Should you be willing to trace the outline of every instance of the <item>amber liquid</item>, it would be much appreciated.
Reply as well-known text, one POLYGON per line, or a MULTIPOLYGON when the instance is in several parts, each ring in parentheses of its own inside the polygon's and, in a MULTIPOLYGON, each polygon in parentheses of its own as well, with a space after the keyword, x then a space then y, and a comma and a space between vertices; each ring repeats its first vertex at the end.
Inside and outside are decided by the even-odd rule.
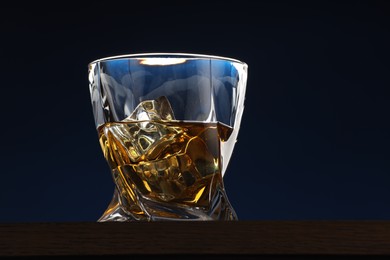
POLYGON ((183 122, 177 121, 136 121, 132 122, 123 122, 107 123, 98 128, 99 140, 105 157, 112 170, 116 185, 123 204, 127 205, 133 213, 142 214, 142 209, 137 207, 137 200, 141 197, 156 201, 184 204, 193 207, 208 207, 211 199, 223 186, 221 170, 221 143, 227 140, 232 132, 232 128, 220 123, 183 122))

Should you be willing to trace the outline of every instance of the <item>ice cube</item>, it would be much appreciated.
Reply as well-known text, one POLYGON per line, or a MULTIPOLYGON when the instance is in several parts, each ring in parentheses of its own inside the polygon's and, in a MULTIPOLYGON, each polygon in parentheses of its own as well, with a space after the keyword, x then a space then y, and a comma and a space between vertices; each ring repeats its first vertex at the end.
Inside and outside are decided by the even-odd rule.
POLYGON ((130 116, 122 121, 131 121, 138 120, 136 121, 149 120, 176 120, 171 106, 168 99, 164 96, 160 96, 160 97, 154 100, 146 100, 140 103, 134 110, 130 116))
POLYGON ((142 101, 128 117, 121 122, 135 122, 135 124, 127 126, 129 138, 133 149, 134 158, 140 158, 140 156, 145 155, 150 158, 154 157, 156 152, 152 148, 156 146, 159 143, 168 145, 177 132, 176 128, 172 127, 156 122, 157 121, 166 121, 175 120, 174 113, 168 100, 164 95, 154 100, 148 100, 142 101))

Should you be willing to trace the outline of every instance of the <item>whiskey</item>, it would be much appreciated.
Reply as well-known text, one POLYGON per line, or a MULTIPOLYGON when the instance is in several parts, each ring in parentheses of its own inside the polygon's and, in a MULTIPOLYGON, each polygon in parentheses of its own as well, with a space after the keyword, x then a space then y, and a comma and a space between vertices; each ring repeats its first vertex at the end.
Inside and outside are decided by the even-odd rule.
MULTIPOLYGON (((118 201, 114 206, 118 204, 126 211, 140 218, 148 214, 140 200, 174 204, 183 207, 198 208, 205 212, 209 211, 213 199, 223 196, 228 204, 224 190, 221 169, 221 145, 228 140, 233 128, 218 122, 208 123, 204 122, 162 121, 147 120, 143 121, 110 122, 98 127, 99 139, 104 156, 112 171, 117 190, 118 201)), ((162 214, 162 217, 174 217, 174 213, 153 211, 153 214, 162 214)), ((112 211, 109 207, 106 212, 112 211)))

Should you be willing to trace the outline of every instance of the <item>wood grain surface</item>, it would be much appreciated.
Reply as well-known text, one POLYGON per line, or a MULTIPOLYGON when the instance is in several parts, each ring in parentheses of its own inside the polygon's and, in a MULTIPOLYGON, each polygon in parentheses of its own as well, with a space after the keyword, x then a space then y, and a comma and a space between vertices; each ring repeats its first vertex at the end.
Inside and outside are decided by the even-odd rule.
POLYGON ((138 259, 147 257, 168 256, 192 256, 202 259, 207 256, 217 259, 226 256, 253 258, 259 257, 276 259, 313 256, 367 256, 371 257, 378 256, 390 256, 390 222, 386 221, 251 221, 217 222, 145 222, 75 223, 6 223, 0 224, 0 257, 17 256, 134 256, 138 259))

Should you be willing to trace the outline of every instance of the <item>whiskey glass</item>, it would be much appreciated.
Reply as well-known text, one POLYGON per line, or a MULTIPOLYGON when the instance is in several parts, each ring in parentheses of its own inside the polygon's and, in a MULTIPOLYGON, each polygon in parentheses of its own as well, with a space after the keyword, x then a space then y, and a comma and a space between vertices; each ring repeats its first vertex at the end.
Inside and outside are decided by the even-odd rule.
POLYGON ((133 221, 170 221, 239 220, 237 215, 229 200, 224 185, 223 179, 237 139, 244 107, 248 65, 241 61, 232 58, 210 55, 186 53, 138 53, 102 58, 88 63, 89 86, 92 108, 99 142, 115 183, 115 188, 112 200, 97 222, 116 221, 124 222, 133 221))

